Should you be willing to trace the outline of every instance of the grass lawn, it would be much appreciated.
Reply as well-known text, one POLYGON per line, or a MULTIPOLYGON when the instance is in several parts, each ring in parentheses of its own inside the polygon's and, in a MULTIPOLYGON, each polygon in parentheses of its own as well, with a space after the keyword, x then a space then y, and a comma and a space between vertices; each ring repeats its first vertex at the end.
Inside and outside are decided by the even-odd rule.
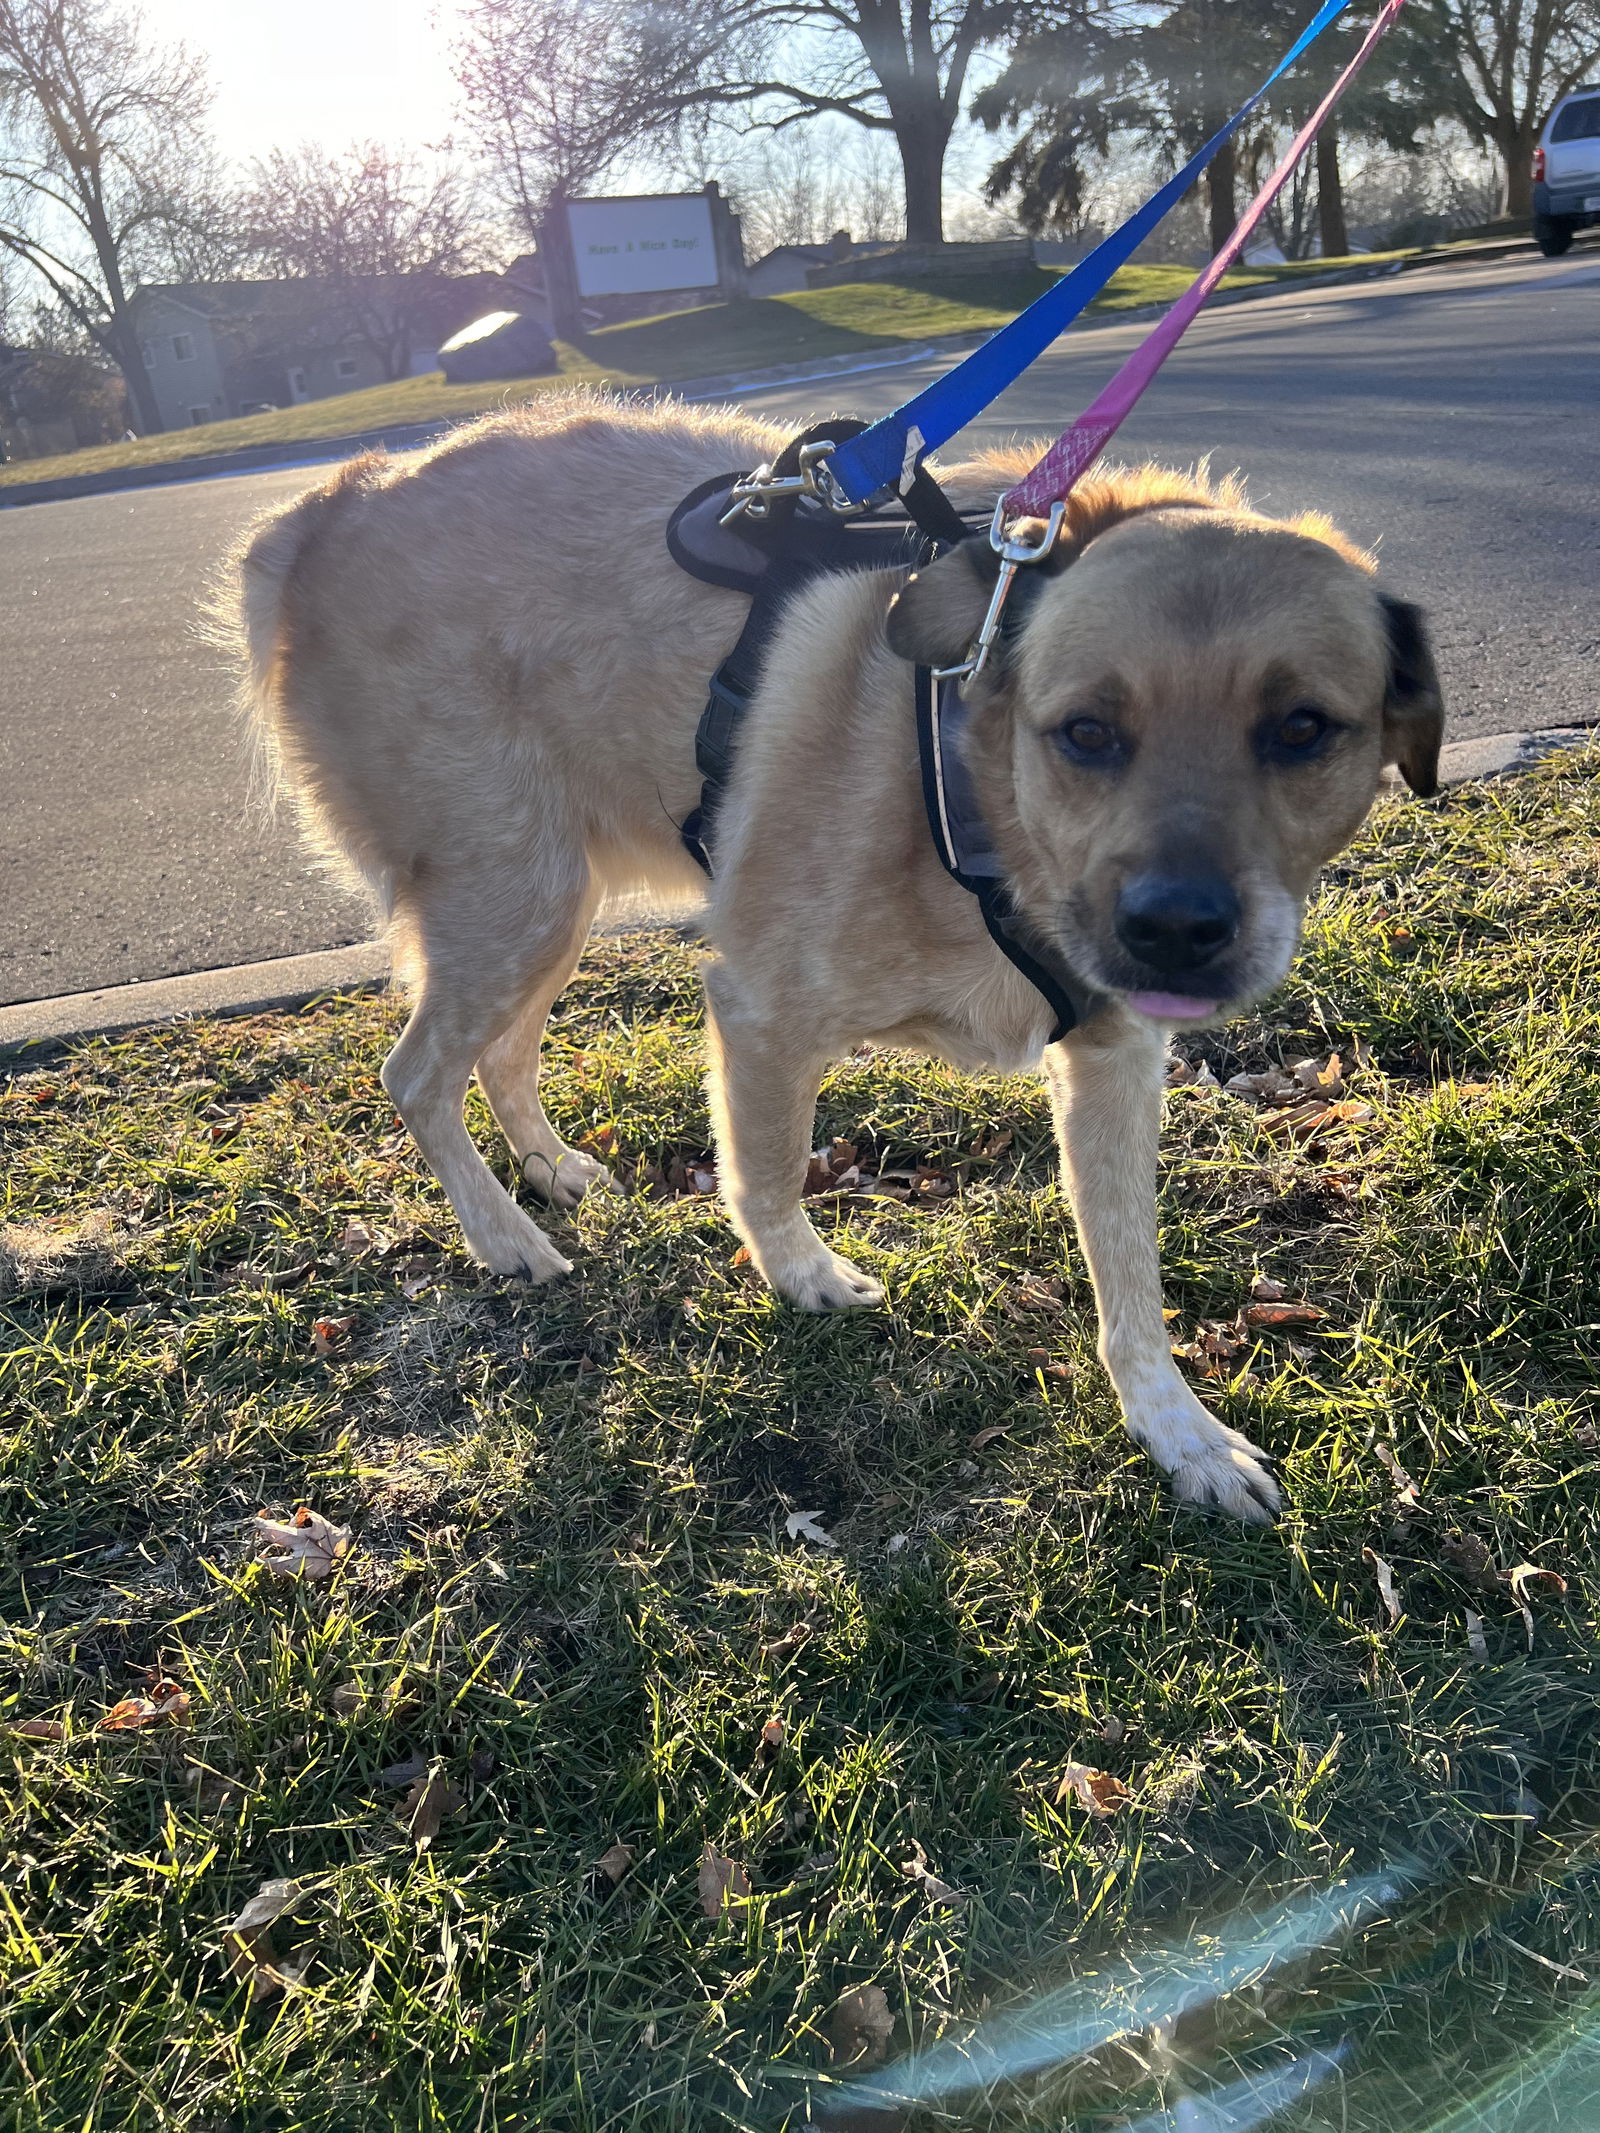
MULTIPOLYGON (((599 330, 577 344, 557 343, 561 371, 549 378, 450 387, 439 372, 259 416, 221 422, 53 457, 0 465, 0 486, 163 462, 265 443, 345 436, 385 427, 462 418, 578 382, 634 387, 770 367, 999 327, 1054 283, 1055 270, 917 282, 865 283, 683 311, 599 330)), ((1176 299, 1194 278, 1188 267, 1136 265, 1122 268, 1090 310, 1093 316, 1176 299)), ((1372 260, 1311 261, 1242 270, 1224 278, 1223 288, 1264 285, 1372 260)))
POLYGON ((818 1320, 782 1308, 750 1277, 714 1199, 670 1188, 705 1150, 695 952, 667 933, 599 941, 558 1015, 547 1078, 556 1123, 607 1146, 636 1183, 561 1228, 576 1274, 534 1292, 477 1273, 375 1080, 401 1008, 377 998, 93 1042, 5 1083, 0 1433, 6 1563, 0 1677, 0 2021, 10 2133, 137 2129, 761 2129, 799 2125, 1090 2129, 1254 2124, 1295 2053, 1344 2048, 1344 2068, 1273 2124, 1361 2133, 1533 2133, 1592 2124, 1600 1754, 1594 1560, 1600 1508, 1600 1062, 1600 754, 1428 805, 1388 803, 1320 895, 1303 961, 1265 1015, 1188 1047, 1220 1076, 1341 1051, 1350 1109, 1309 1126, 1204 1079, 1173 1089, 1162 1209, 1175 1341, 1232 1318, 1263 1276, 1325 1314, 1313 1329, 1218 1336, 1208 1397, 1279 1456, 1291 1511, 1267 1534, 1178 1514, 1118 1427, 1056 1188, 1040 1090, 884 1054, 843 1063, 825 1085, 818 1131, 938 1172, 924 1201, 838 1200, 823 1225, 889 1285, 887 1310, 818 1320), (252 1560, 251 1517, 306 1503, 355 1536, 331 1579, 300 1583, 252 1560), (266 1883, 293 1879, 284 1914, 233 1978, 222 1931, 266 1883), (930 2099, 910 2110, 838 2106, 877 2055, 930 2099), (1182 2091, 1239 2081, 1258 2115, 1170 2117, 1182 2091), (704 1914, 705 1846, 749 1876, 750 1898, 704 1914), (1129 1797, 1090 1813, 1070 1765, 1118 1778, 1129 1797), (1333 1887, 1348 1930, 1311 1913, 1333 1887), (804 1511, 836 1545, 785 1530, 804 1511))

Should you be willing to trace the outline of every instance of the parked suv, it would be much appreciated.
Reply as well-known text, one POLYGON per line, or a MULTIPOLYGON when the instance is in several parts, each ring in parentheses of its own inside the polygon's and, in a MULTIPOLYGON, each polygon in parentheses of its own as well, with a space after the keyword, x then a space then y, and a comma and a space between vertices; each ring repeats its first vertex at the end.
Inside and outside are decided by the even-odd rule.
POLYGON ((1558 101, 1547 122, 1533 158, 1533 235, 1546 257, 1566 253, 1577 229, 1600 221, 1600 88, 1599 84, 1576 88, 1558 101))

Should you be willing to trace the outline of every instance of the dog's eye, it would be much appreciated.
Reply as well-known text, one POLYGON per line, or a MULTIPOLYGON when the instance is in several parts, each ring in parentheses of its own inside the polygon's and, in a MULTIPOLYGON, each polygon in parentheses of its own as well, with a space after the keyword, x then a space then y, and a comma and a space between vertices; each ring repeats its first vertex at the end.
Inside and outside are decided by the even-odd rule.
POLYGON ((1090 716, 1078 716, 1068 720, 1055 730, 1054 739, 1063 754, 1075 762, 1104 765, 1119 760, 1123 751, 1123 744, 1116 728, 1103 719, 1090 716))
POLYGON ((1303 760, 1315 754, 1335 730, 1333 721, 1316 706, 1302 705, 1292 709, 1267 730, 1265 737, 1268 752, 1283 761, 1303 760))

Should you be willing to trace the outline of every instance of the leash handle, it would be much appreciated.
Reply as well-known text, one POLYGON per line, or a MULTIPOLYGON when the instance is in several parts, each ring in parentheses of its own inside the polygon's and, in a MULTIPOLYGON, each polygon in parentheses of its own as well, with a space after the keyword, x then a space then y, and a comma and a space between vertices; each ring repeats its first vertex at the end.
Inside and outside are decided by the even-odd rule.
POLYGON ((1180 299, 1166 313, 1091 404, 1000 503, 1007 514, 1039 513, 1065 498, 1125 420, 1216 287, 1231 266, 1347 89, 1398 16, 1405 0, 1386 0, 1360 47, 1295 138, 1280 163, 1243 214, 1227 242, 1180 299))

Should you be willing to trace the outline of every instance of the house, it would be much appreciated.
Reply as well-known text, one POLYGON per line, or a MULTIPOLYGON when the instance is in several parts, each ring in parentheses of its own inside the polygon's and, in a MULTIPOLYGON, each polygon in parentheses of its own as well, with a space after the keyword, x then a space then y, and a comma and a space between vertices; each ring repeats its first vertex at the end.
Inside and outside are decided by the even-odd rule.
POLYGON ((435 368, 439 343, 495 302, 502 278, 492 274, 457 276, 419 275, 365 278, 342 287, 301 279, 146 285, 135 294, 132 307, 146 369, 164 428, 179 428, 351 392, 435 368))
POLYGON ((849 258, 863 258, 899 248, 893 241, 856 243, 848 230, 839 230, 823 244, 782 244, 772 249, 746 271, 747 293, 752 297, 769 297, 806 289, 810 269, 831 267, 849 258))

